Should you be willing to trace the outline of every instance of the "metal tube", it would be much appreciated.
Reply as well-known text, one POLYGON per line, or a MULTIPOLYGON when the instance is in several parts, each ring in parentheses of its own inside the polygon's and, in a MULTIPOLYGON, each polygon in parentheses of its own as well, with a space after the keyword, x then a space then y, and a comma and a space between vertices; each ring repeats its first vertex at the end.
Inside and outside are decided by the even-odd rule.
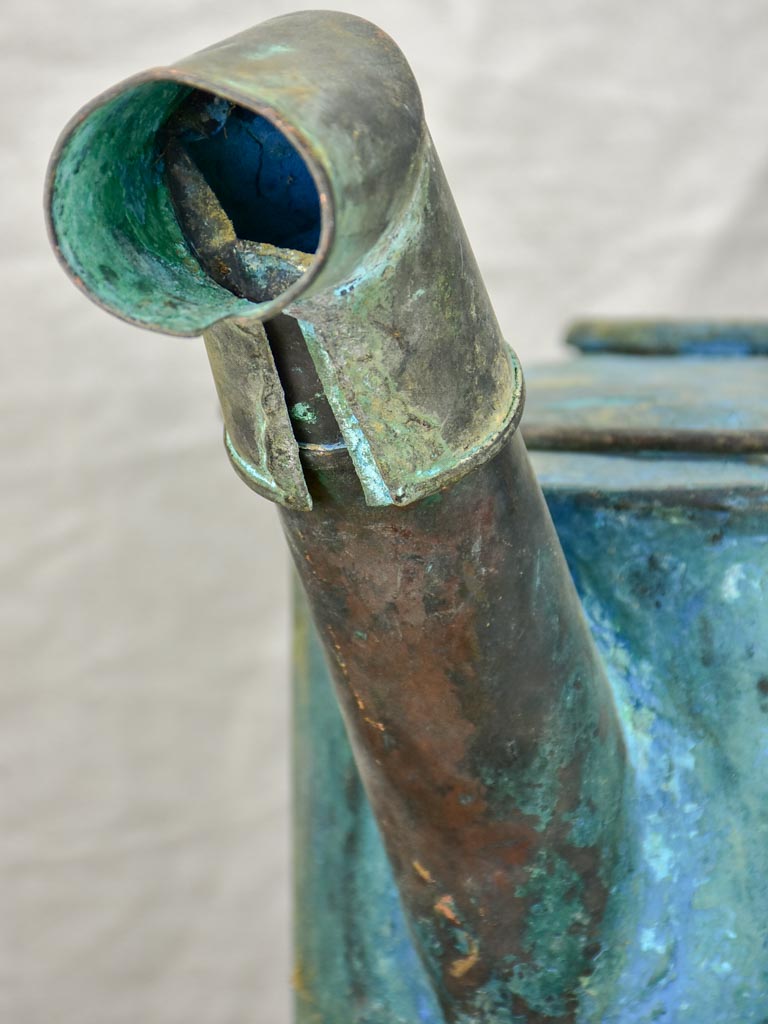
POLYGON ((119 315, 172 334, 203 332, 224 416, 226 448, 235 470, 249 486, 281 504, 284 527, 328 656, 355 759, 381 830, 414 939, 447 1021, 478 1024, 575 1018, 580 987, 600 947, 601 925, 621 845, 624 750, 617 716, 544 502, 516 430, 524 399, 519 365, 503 340, 424 122, 419 92, 403 55, 378 28, 351 16, 311 12, 280 18, 168 68, 141 75, 94 102, 65 132, 54 159, 48 191, 52 236, 71 275, 100 302, 119 315))
POLYGON ((447 490, 405 509, 368 508, 345 451, 303 455, 315 507, 310 514, 282 510, 283 525, 327 654, 356 761, 382 833, 402 899, 447 1020, 507 1020, 498 1014, 527 1013, 527 1020, 569 1016, 575 1008, 579 985, 599 947, 599 932, 619 842, 624 753, 611 698, 545 505, 518 434, 493 459, 447 490))

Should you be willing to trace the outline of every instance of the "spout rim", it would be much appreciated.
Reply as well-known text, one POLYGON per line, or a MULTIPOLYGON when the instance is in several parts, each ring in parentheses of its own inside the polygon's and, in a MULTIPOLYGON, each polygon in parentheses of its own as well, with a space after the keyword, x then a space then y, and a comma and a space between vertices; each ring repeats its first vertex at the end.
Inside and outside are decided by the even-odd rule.
POLYGON ((57 260, 73 284, 95 305, 121 320, 151 332, 180 337, 197 337, 221 321, 236 317, 264 321, 276 315, 307 292, 325 265, 336 235, 336 219, 331 182, 309 140, 272 105, 260 102, 248 93, 187 69, 170 65, 152 68, 132 76, 102 92, 78 110, 65 126, 58 137, 47 166, 44 187, 44 215, 49 242, 57 260), (141 86, 162 83, 175 84, 208 92, 265 118, 285 136, 304 162, 317 189, 320 212, 320 237, 310 265, 300 278, 273 299, 263 303, 240 300, 242 307, 235 312, 227 312, 205 321, 190 330, 177 329, 137 317, 106 300, 82 278, 64 254, 54 212, 57 176, 63 155, 78 129, 95 113, 121 96, 141 86))

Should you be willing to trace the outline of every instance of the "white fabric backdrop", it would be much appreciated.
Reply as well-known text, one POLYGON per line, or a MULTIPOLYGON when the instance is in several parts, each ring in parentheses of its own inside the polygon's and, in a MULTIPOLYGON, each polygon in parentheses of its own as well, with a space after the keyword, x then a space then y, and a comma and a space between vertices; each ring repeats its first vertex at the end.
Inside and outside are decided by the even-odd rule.
MULTIPOLYGON (((58 130, 84 101, 134 71, 173 59, 293 7, 282 0, 220 4, 195 0, 6 0, 2 18, 2 273, 0 565, 0 1021, 16 1024, 285 1024, 289 1019, 287 568, 274 511, 235 480, 221 448, 217 407, 201 343, 153 336, 110 319, 72 289, 47 251, 39 208, 43 169, 58 130)), ((555 357, 562 325, 571 315, 589 313, 767 315, 768 161, 768 8, 762 1, 480 0, 361 0, 344 8, 377 21, 400 42, 422 85, 429 122, 507 336, 526 362, 555 357)))

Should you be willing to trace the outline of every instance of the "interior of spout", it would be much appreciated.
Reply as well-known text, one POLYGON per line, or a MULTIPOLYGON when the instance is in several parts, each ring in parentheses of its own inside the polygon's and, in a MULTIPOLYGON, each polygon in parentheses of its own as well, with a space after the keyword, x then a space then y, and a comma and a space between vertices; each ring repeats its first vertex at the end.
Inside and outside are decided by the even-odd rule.
POLYGON ((216 97, 207 96, 206 108, 211 114, 209 132, 189 139, 189 152, 208 181, 231 220, 238 237, 256 242, 266 242, 278 247, 314 253, 318 247, 320 232, 320 205, 316 186, 304 161, 285 135, 264 117, 216 97))
POLYGON ((259 303, 272 301, 305 274, 320 243, 321 215, 318 191, 307 165, 287 137, 265 117, 210 93, 194 90, 168 120, 158 138, 166 168, 166 177, 177 218, 200 263, 213 280, 240 297, 259 303))

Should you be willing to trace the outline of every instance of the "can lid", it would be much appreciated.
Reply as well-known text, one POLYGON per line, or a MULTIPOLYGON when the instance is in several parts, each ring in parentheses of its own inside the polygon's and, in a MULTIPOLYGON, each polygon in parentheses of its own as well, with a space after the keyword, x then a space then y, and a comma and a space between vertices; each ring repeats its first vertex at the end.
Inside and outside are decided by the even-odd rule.
POLYGON ((576 325, 569 334, 568 343, 588 355, 561 364, 535 368, 526 374, 528 400, 521 428, 529 449, 547 451, 716 454, 747 455, 768 453, 768 359, 759 356, 768 356, 768 324, 643 323, 626 321, 576 325), (750 355, 756 358, 733 358, 737 355, 750 355))
POLYGON ((640 320, 626 319, 622 320, 585 320, 574 323, 567 333, 566 344, 586 353, 617 353, 654 356, 698 356, 711 358, 761 355, 768 356, 768 322, 732 321, 640 320))

